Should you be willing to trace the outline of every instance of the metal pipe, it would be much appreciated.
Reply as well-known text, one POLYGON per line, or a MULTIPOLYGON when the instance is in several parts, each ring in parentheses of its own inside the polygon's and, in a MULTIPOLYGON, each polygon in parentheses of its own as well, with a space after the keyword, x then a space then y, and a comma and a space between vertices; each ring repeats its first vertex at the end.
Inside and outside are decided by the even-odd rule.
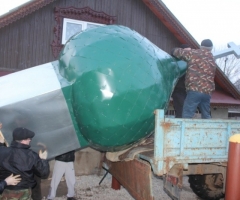
POLYGON ((228 161, 227 170, 226 183, 226 187, 225 200, 233 200, 240 199, 240 192, 239 188, 240 172, 239 168, 240 166, 240 134, 236 134, 232 136, 231 136, 229 140, 229 144, 228 161))
POLYGON ((112 189, 116 190, 120 190, 121 186, 120 182, 113 176, 112 177, 112 189))

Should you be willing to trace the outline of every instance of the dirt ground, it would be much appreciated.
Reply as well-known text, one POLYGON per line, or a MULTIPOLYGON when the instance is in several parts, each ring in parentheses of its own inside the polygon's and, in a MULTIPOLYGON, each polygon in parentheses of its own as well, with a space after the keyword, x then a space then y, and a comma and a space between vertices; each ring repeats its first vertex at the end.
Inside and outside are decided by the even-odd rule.
MULTIPOLYGON (((99 183, 103 177, 103 175, 97 176, 98 175, 78 176, 76 177, 75 192, 75 198, 78 200, 135 200, 122 185, 120 190, 115 190, 111 188, 111 184, 112 178, 109 173, 99 186, 99 183)), ((152 175, 152 189, 155 200, 172 200, 163 190, 163 182, 161 178, 152 175)), ((200 200, 191 190, 188 183, 188 177, 184 177, 184 186, 181 195, 182 195, 181 199, 186 200, 200 200)), ((57 196, 54 200, 66 200, 67 189, 65 181, 61 181, 58 188, 57 192, 57 196)), ((46 179, 48 180, 42 180, 41 186, 43 199, 46 199, 48 193, 50 182, 52 180, 46 179)))

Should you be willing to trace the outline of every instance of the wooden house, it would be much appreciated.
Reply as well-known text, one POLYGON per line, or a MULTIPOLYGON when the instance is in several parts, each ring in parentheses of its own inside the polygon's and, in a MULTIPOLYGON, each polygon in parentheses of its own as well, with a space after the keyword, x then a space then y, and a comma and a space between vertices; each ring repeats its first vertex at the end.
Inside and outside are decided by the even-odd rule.
MULTIPOLYGON (((199 44, 195 40, 170 11, 161 0, 32 0, 12 10, 0 17, 0 76, 15 72, 49 62, 57 60, 59 53, 68 37, 78 31, 93 26, 115 24, 126 26, 138 32, 163 50, 169 53, 173 47, 178 46, 183 43, 188 43, 194 48, 199 48, 199 44)), ((215 79, 216 89, 212 95, 211 104, 212 114, 213 118, 228 118, 228 108, 240 108, 240 94, 220 69, 217 69, 215 79)), ((93 168, 80 167, 82 170, 80 174, 85 174, 94 173, 99 160, 97 157, 95 162, 93 158, 90 164, 93 168)), ((170 110, 173 108, 170 103, 170 110)))

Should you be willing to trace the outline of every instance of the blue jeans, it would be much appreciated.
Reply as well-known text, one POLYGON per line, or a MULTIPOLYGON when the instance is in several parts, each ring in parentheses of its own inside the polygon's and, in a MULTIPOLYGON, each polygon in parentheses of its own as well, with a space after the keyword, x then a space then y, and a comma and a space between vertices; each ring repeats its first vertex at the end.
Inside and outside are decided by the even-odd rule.
POLYGON ((201 118, 203 119, 207 119, 211 118, 210 113, 210 102, 211 96, 208 94, 198 92, 189 90, 191 91, 187 91, 187 96, 184 102, 182 118, 192 118, 194 115, 196 111, 196 110, 198 106, 201 113, 201 118))

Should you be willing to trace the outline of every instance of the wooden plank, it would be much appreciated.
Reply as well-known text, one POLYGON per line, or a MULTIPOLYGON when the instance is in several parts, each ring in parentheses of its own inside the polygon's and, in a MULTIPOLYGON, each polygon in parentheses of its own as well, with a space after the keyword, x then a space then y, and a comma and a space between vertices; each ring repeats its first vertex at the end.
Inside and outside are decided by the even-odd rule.
POLYGON ((121 185, 125 187, 132 196, 137 200, 153 200, 154 198, 152 192, 152 181, 151 166, 147 162, 137 159, 135 159, 131 161, 111 162, 108 163, 110 173, 119 181, 121 185))

